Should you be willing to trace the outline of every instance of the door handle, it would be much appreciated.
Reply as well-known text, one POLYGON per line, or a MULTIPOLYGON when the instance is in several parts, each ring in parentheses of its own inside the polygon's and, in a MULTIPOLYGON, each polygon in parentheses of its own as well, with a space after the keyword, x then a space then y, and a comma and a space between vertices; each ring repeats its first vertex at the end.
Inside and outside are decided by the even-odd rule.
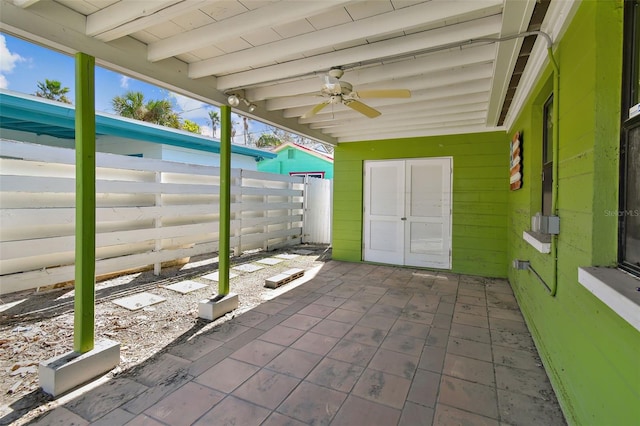
POLYGON ((406 221, 408 219, 406 217, 402 217, 401 219, 402 221, 406 221))

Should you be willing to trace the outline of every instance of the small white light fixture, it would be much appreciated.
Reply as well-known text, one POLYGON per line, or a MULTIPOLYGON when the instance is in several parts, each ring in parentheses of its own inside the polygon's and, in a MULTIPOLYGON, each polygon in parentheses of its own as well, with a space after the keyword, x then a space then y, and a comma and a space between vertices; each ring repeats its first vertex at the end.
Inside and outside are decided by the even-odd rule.
POLYGON ((233 107, 239 106, 241 102, 246 105, 249 112, 254 112, 258 106, 248 101, 245 97, 244 90, 234 92, 230 93, 227 99, 228 104, 233 107))
POLYGON ((237 95, 233 94, 228 97, 228 104, 233 107, 237 107, 239 105, 240 101, 239 97, 237 95))

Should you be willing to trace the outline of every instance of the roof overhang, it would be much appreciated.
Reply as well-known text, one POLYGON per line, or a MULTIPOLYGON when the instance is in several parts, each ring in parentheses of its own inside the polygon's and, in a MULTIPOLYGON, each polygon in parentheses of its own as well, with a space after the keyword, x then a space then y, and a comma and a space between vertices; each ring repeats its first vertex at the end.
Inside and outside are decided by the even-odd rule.
MULTIPOLYGON (((328 143, 506 130, 517 114, 546 61, 546 41, 538 36, 531 51, 530 61, 520 73, 516 86, 511 83, 524 39, 496 40, 526 32, 540 3, 536 0, 463 0, 289 1, 256 2, 244 0, 210 1, 157 0, 151 3, 110 0, 98 3, 87 0, 64 1, 2 0, 1 30, 69 54, 83 52, 96 57, 96 64, 213 105, 225 104, 230 93, 241 93, 245 100, 235 110, 243 115, 328 143), (341 102, 331 103, 315 115, 303 117, 313 106, 329 99, 321 96, 322 78, 334 66, 344 70, 342 81, 351 83, 356 92, 403 88, 411 90, 411 98, 369 98, 360 100, 382 114, 372 119, 341 102), (257 107, 249 112, 250 103, 257 107)), ((553 1, 538 28, 557 40, 578 1, 553 1)))

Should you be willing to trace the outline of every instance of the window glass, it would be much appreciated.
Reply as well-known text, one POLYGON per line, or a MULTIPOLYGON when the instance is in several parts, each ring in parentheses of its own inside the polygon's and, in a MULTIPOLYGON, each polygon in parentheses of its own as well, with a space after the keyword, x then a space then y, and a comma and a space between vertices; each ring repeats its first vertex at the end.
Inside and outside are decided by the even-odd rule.
POLYGON ((618 214, 619 222, 619 246, 618 254, 620 267, 640 276, 640 113, 629 118, 629 109, 640 102, 640 7, 637 1, 626 1, 625 6, 625 23, 622 104, 622 136, 620 148, 620 198, 618 214))
POLYGON ((638 31, 638 26, 640 22, 640 6, 637 1, 633 1, 633 7, 632 18, 634 30, 634 34, 630 36, 632 39, 632 44, 631 48, 633 52, 631 61, 632 75, 631 74, 632 83, 631 106, 640 103, 640 31, 638 31))
POLYGON ((549 163, 553 161, 553 95, 544 103, 544 113, 543 146, 543 164, 549 163))
POLYGON ((324 178, 324 172, 290 172, 289 175, 292 176, 303 176, 301 177, 307 176, 313 178, 324 178))
POLYGON ((553 179, 553 95, 544 103, 543 118, 543 151, 542 190, 542 215, 550 215, 554 212, 551 212, 553 179))
POLYGON ((624 157, 625 162, 624 181, 625 179, 624 203, 620 212, 619 211, 622 233, 621 237, 622 253, 623 255, 622 262, 630 267, 640 269, 640 122, 635 127, 630 130, 624 157))

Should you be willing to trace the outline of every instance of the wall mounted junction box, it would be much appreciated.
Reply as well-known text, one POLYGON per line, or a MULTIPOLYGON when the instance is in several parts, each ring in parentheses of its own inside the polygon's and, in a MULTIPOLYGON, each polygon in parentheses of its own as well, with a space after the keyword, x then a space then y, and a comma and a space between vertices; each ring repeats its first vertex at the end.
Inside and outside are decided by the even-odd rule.
POLYGON ((548 234, 555 235, 559 234, 559 216, 545 216, 538 213, 531 217, 531 228, 533 232, 543 234, 548 234))
POLYGON ((559 234, 559 216, 540 216, 540 232, 546 234, 550 234, 555 235, 559 234))
POLYGON ((517 270, 528 270, 530 266, 530 262, 528 261, 523 260, 515 259, 512 264, 513 268, 517 270))

